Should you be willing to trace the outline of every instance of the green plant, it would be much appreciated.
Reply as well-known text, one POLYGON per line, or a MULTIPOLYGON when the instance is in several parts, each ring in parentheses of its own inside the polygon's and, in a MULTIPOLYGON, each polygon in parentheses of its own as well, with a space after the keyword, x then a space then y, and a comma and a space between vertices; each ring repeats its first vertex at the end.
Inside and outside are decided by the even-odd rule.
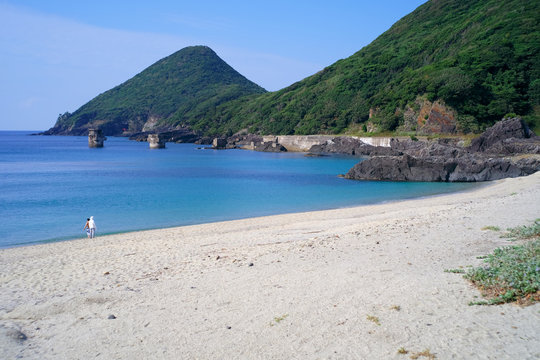
POLYGON ((402 347, 398 349, 397 352, 398 354, 402 354, 403 355, 408 353, 408 351, 403 347, 402 347))
POLYGON ((287 315, 289 314, 285 314, 279 317, 275 317, 274 320, 276 323, 280 323, 282 321, 289 316, 287 315))
POLYGON ((367 320, 368 320, 375 323, 375 324, 379 326, 381 325, 380 322, 379 318, 375 316, 369 315, 366 316, 367 320))
POLYGON ((465 273, 465 270, 461 269, 445 269, 444 272, 449 273, 465 273))
POLYGON ((483 300, 479 301, 471 301, 467 304, 470 306, 479 305, 487 305, 491 304, 487 301, 483 300))
POLYGON ((481 290, 484 296, 488 298, 487 304, 499 304, 509 302, 517 301, 521 303, 528 304, 540 301, 540 240, 534 240, 518 246, 513 246, 498 248, 484 260, 487 266, 478 267, 469 270, 464 277, 469 280, 481 290))
POLYGON ((507 233, 503 235, 503 237, 510 238, 523 239, 527 239, 540 237, 540 219, 536 219, 532 225, 527 226, 525 225, 507 229, 507 233))
POLYGON ((496 231, 500 231, 500 228, 496 226, 486 226, 481 229, 482 230, 487 230, 496 231))

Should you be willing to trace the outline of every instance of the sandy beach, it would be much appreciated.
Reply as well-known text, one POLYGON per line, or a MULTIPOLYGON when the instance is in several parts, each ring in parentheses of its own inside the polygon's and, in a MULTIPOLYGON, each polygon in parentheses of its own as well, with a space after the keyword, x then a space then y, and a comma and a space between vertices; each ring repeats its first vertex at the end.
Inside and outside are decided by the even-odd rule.
POLYGON ((480 293, 460 275, 443 271, 482 264, 479 258, 498 247, 514 244, 496 231, 482 229, 489 225, 505 228, 529 224, 540 216, 540 173, 526 177, 496 181, 469 192, 362 207, 294 214, 122 234, 0 250, 0 359, 406 359, 427 349, 438 359, 540 359, 540 304, 524 307, 509 304, 498 306, 468 306, 469 301, 481 299, 480 293), (397 354, 400 348, 407 350, 408 354, 397 354))

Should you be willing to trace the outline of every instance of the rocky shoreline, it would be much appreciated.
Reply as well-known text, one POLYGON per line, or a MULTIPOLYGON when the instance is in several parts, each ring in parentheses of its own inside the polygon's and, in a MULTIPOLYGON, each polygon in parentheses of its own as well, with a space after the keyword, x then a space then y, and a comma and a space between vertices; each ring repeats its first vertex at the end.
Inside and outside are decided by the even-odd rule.
MULTIPOLYGON (((304 144, 311 142, 315 144, 305 149, 309 156, 321 156, 327 154, 344 154, 368 158, 355 165, 344 177, 348 179, 361 180, 390 181, 464 182, 472 182, 496 180, 504 178, 530 175, 540 169, 540 137, 536 136, 520 118, 508 118, 497 123, 471 142, 470 146, 465 146, 462 141, 450 139, 440 139, 429 141, 421 141, 409 139, 391 139, 388 146, 374 146, 366 143, 358 138, 343 136, 336 137, 308 136, 303 137, 304 144)), ((230 149, 235 148, 272 152, 287 151, 287 147, 279 141, 283 138, 290 143, 290 137, 268 137, 247 134, 214 140, 214 148, 230 149)))
POLYGON ((487 181, 511 177, 526 176, 540 170, 540 137, 532 132, 521 118, 508 118, 500 121, 473 140, 467 147, 463 140, 446 138, 431 140, 419 140, 415 138, 361 138, 350 136, 310 135, 263 136, 241 132, 228 137, 213 138, 201 136, 188 128, 138 133, 132 134, 129 138, 136 141, 147 141, 149 135, 158 133, 162 142, 191 143, 211 145, 213 149, 242 149, 266 152, 280 152, 293 151, 306 152, 308 156, 323 156, 329 154, 342 154, 366 158, 359 162, 343 176, 348 179, 359 180, 388 181, 468 182, 487 181))
POLYGON ((513 118, 500 121, 471 142, 470 146, 461 146, 445 140, 441 140, 433 142, 423 142, 410 140, 402 141, 396 140, 391 142, 391 149, 393 154, 374 156, 357 164, 344 176, 349 179, 362 180, 464 182, 471 182, 495 180, 504 178, 530 175, 540 169, 540 138, 533 133, 520 118, 513 118))

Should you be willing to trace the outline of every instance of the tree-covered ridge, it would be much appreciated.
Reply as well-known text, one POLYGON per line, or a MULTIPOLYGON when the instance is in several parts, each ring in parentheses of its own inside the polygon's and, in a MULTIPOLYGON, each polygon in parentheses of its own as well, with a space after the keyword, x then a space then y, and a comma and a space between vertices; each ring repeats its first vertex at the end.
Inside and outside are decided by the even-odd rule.
POLYGON ((89 127, 100 127, 108 134, 118 134, 141 131, 144 126, 158 128, 168 128, 196 121, 218 105, 245 95, 265 93, 265 90, 248 80, 219 58, 210 48, 203 46, 195 46, 185 48, 157 62, 129 80, 118 86, 101 94, 71 114, 67 113, 59 117, 55 128, 57 133, 85 133, 89 127))
POLYGON ((540 32, 539 28, 540 2, 524 0, 433 0, 426 3, 399 21, 369 45, 350 57, 339 61, 316 74, 277 92, 263 94, 253 100, 241 99, 219 106, 212 118, 198 123, 199 129, 222 133, 248 127, 252 132, 278 134, 340 133, 352 128, 359 128, 368 121, 382 130, 393 130, 403 123, 406 109, 415 107, 415 101, 420 97, 431 101, 441 100, 457 111, 459 124, 463 130, 474 130, 493 123, 509 113, 521 115, 530 123, 537 123, 540 116, 540 32))

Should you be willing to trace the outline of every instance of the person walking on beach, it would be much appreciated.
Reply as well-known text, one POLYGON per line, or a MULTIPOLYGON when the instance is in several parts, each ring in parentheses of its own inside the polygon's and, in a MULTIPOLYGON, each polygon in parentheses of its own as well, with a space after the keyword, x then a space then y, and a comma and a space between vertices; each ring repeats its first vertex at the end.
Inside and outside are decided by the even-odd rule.
POLYGON ((89 225, 90 218, 87 218, 86 224, 85 225, 83 229, 84 230, 86 230, 87 237, 90 238, 91 233, 89 225))
POLYGON ((94 221, 93 216, 91 216, 88 222, 88 224, 90 231, 90 238, 94 238, 95 237, 96 225, 94 221))

